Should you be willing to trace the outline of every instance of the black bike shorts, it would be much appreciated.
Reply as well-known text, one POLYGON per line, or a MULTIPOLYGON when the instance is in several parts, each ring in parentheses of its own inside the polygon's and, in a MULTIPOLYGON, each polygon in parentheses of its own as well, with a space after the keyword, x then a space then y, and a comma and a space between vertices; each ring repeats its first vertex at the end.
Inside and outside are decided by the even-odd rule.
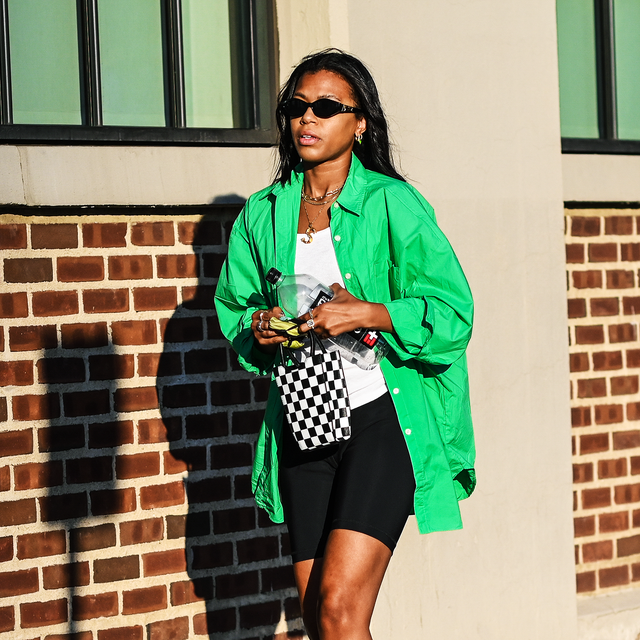
POLYGON ((284 425, 283 448, 280 460, 279 483, 286 523, 289 531, 293 561, 297 562, 323 556, 328 536, 332 529, 346 529, 360 532, 378 539, 393 551, 409 515, 413 513, 415 482, 409 454, 390 395, 387 393, 371 402, 352 410, 351 419, 352 434, 350 440, 309 451, 301 451, 291 433, 288 424, 284 425))

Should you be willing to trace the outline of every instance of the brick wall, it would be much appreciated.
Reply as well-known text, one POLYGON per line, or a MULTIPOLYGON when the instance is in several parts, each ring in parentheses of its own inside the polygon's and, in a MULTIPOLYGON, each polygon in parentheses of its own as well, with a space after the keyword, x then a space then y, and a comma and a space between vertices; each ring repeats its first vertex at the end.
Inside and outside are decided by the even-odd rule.
POLYGON ((0 514, 0 638, 56 640, 179 640, 196 637, 269 639, 302 638, 284 527, 272 525, 254 506, 249 477, 254 444, 268 385, 241 370, 220 333, 213 312, 213 291, 237 208, 172 209, 156 216, 153 210, 99 211, 51 211, 36 217, 5 214, 0 218, 0 514))
POLYGON ((578 592, 584 594, 603 593, 640 586, 640 398, 639 394, 640 350, 638 323, 640 302, 640 211, 629 209, 597 210, 593 209, 567 210, 566 242, 573 440, 574 478, 575 542, 578 592))

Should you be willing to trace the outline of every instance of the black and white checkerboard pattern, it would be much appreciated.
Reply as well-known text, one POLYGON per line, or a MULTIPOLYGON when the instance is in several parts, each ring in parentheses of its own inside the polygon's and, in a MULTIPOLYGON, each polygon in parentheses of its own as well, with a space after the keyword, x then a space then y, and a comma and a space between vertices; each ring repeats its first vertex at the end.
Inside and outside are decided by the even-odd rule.
POLYGON ((276 369, 276 379, 289 424, 301 450, 307 450, 348 439, 351 435, 350 422, 350 405, 339 352, 334 351, 308 356, 302 365, 279 365, 276 369))

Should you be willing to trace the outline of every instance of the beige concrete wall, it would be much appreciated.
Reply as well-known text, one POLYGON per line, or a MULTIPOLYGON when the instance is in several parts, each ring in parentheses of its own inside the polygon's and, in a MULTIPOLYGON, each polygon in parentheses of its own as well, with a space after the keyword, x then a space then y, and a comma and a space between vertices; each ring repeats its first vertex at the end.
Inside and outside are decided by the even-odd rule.
POLYGON ((521 639, 575 639, 576 619, 571 512, 570 438, 560 143, 554 1, 465 0, 449 3, 399 1, 390 6, 382 0, 349 0, 350 49, 370 65, 383 95, 404 170, 432 203, 467 272, 477 303, 476 327, 469 354, 473 408, 477 432, 479 486, 475 495, 463 505, 464 531, 419 537, 410 521, 397 551, 374 618, 375 638, 521 639))
POLYGON ((577 201, 590 202, 597 201, 614 202, 618 201, 635 202, 640 201, 640 156, 589 154, 564 154, 562 158, 563 180, 563 196, 565 201, 577 201))

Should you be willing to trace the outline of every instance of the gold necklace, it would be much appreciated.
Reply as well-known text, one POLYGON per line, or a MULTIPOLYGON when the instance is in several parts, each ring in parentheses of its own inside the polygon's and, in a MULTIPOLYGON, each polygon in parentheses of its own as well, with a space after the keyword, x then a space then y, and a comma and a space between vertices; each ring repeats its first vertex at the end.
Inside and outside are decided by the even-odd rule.
POLYGON ((344 186, 344 182, 341 186, 331 191, 326 192, 323 196, 315 197, 307 195, 304 191, 304 184, 301 191, 301 196, 304 201, 310 204, 315 205, 321 205, 326 204, 330 201, 331 197, 340 193, 344 186), (330 198, 323 202, 323 198, 330 198))
MULTIPOLYGON (((322 214, 322 209, 320 209, 317 215, 311 220, 307 211, 306 202, 304 198, 302 198, 304 211, 308 222, 308 226, 305 232, 306 237, 301 238, 301 242, 307 244, 311 243, 313 239, 312 235, 316 233, 316 229, 312 226, 318 218, 322 214)), ((333 195, 333 201, 337 200, 337 191, 333 195)), ((326 202, 329 203, 329 201, 326 202)))

